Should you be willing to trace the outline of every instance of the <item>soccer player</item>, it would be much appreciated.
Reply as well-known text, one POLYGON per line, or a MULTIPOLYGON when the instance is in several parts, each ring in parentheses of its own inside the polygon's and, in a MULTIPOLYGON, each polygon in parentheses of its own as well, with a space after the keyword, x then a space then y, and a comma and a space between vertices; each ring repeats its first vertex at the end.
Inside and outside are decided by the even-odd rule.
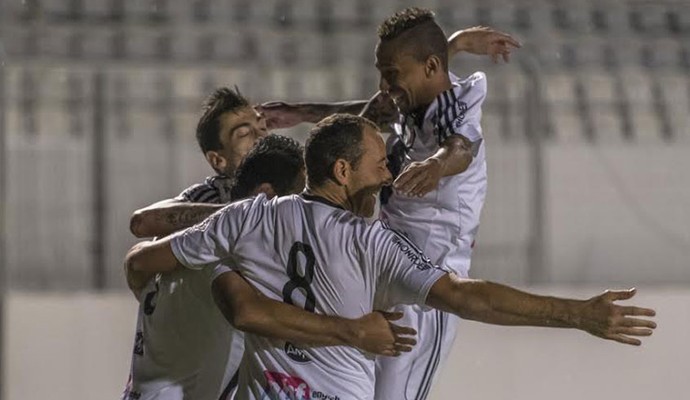
MULTIPOLYGON (((373 310, 404 303, 439 309, 467 318, 495 324, 577 328, 599 337, 633 345, 641 344, 635 336, 649 336, 655 327, 655 322, 641 316, 654 316, 652 309, 615 305, 613 301, 631 298, 635 291, 608 292, 587 300, 573 300, 533 295, 495 283, 461 278, 444 267, 436 266, 404 236, 398 234, 381 221, 370 224, 363 219, 373 214, 377 192, 393 179, 386 165, 385 146, 374 123, 358 116, 337 114, 327 118, 313 128, 306 145, 307 189, 302 194, 270 199, 263 195, 231 204, 196 226, 157 241, 139 243, 128 252, 125 263, 133 271, 203 269, 220 261, 227 262, 265 296, 300 306, 313 313, 354 318, 373 310)), ((239 400, 267 398, 365 400, 374 398, 374 360, 356 349, 340 346, 319 348, 294 346, 279 339, 246 334, 247 349, 240 374, 237 396, 239 400)), ((221 303, 234 304, 234 291, 226 291, 221 303)))
MULTIPOLYGON (((392 98, 401 115, 388 144, 389 159, 395 179, 392 192, 384 193, 381 218, 421 248, 434 264, 452 270, 458 277, 467 278, 487 185, 485 150, 480 122, 487 87, 485 75, 479 71, 462 80, 448 71, 448 45, 445 35, 434 19, 433 13, 427 9, 409 8, 397 13, 382 23, 378 30, 379 41, 376 48, 376 66, 380 74, 380 90, 392 98)), ((400 305, 395 310, 404 312, 403 321, 419 331, 419 343, 413 351, 397 360, 377 359, 376 397, 380 400, 405 398, 423 400, 427 397, 438 369, 443 364, 453 345, 459 320, 455 315, 438 310, 431 311, 416 305, 400 305)))
MULTIPOLYGON (((154 276, 155 272, 139 272, 126 269, 128 283, 140 302, 130 378, 123 399, 209 399, 228 398, 236 383, 235 375, 242 357, 244 339, 242 333, 231 327, 214 303, 212 291, 222 297, 225 290, 232 290, 236 300, 231 307, 223 303, 222 312, 237 328, 275 336, 301 343, 321 345, 351 345, 376 354, 396 355, 407 350, 415 341, 401 335, 414 332, 388 323, 400 316, 386 313, 370 314, 355 320, 318 316, 261 296, 239 276, 224 265, 220 264, 200 271, 180 270, 154 276)), ((263 139, 253 148, 235 171, 233 186, 228 190, 233 198, 241 198, 261 192, 270 197, 298 192, 304 187, 304 166, 301 146, 292 139, 271 134, 263 139)), ((234 126, 237 122, 232 115, 225 120, 234 126)), ((229 96, 240 96, 235 92, 224 92, 229 96)), ((240 120, 243 114, 234 113, 240 120)), ((215 199, 221 198, 216 192, 215 199)))

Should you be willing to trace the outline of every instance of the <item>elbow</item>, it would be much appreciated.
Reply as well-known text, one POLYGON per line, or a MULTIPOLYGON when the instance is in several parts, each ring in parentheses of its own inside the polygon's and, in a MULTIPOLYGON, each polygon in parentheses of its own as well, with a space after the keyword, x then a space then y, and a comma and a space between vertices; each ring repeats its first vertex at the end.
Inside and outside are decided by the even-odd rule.
POLYGON ((128 252, 125 258, 125 270, 128 272, 141 272, 141 244, 139 243, 132 247, 128 252))
POLYGON ((247 310, 247 307, 242 307, 238 310, 233 310, 232 317, 230 322, 233 327, 244 332, 252 332, 255 326, 255 322, 253 316, 251 312, 247 310))
POLYGON ((142 210, 136 210, 132 215, 130 219, 130 231, 135 237, 140 238, 148 237, 144 224, 145 219, 142 210))

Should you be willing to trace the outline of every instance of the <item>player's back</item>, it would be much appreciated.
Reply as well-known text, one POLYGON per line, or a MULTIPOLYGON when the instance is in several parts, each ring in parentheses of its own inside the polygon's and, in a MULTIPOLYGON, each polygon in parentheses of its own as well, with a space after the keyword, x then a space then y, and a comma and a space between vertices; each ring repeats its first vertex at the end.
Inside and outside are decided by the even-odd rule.
MULTIPOLYGON (((267 201, 262 195, 257 198, 243 222, 232 252, 241 274, 266 296, 287 302, 317 313, 355 318, 376 309, 384 309, 398 302, 422 301, 432 281, 426 276, 425 289, 415 286, 414 290, 395 282, 402 279, 391 266, 412 267, 417 274, 430 268, 419 255, 408 249, 409 245, 379 222, 370 225, 363 219, 320 198, 301 195, 267 201), (392 262, 378 262, 377 257, 381 255, 392 262)), ((238 399, 277 398, 312 399, 367 399, 373 397, 374 367, 373 357, 353 348, 341 346, 314 348, 301 348, 287 342, 246 334, 245 364, 240 372, 238 399)), ((402 275, 411 275, 403 269, 402 275)))

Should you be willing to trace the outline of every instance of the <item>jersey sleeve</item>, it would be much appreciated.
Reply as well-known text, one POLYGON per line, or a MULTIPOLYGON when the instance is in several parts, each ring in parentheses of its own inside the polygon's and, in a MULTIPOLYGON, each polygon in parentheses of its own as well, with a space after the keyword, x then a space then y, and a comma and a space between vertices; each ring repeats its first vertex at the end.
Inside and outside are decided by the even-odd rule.
POLYGON ((414 244, 401 234, 388 227, 384 222, 377 221, 372 228, 372 233, 369 242, 367 251, 371 255, 373 266, 379 270, 376 299, 377 307, 386 309, 398 304, 417 304, 424 307, 429 290, 437 280, 448 272, 434 265, 414 244))
POLYGON ((251 210, 251 201, 243 201, 237 203, 233 203, 223 208, 200 223, 187 229, 175 234, 171 238, 171 247, 175 256, 181 264, 190 269, 200 269, 209 264, 215 266, 218 262, 231 257, 235 243, 240 234, 242 223, 251 210))
POLYGON ((481 72, 476 72, 461 82, 451 91, 447 94, 447 101, 444 102, 445 106, 440 109, 439 128, 442 133, 441 137, 441 141, 450 136, 455 135, 460 135, 467 139, 472 145, 472 150, 473 156, 476 156, 483 141, 482 131, 480 123, 482 114, 481 107, 486 97, 487 87, 485 74, 481 72))
POLYGON ((174 199, 179 201, 188 202, 200 203, 205 202, 217 202, 218 197, 218 193, 217 189, 211 186, 206 183, 199 183, 201 184, 196 184, 189 187, 182 192, 176 197, 174 199))
POLYGON ((229 272, 232 272, 233 270, 228 264, 224 263, 218 263, 214 268, 210 276, 210 281, 211 283, 219 276, 229 272))

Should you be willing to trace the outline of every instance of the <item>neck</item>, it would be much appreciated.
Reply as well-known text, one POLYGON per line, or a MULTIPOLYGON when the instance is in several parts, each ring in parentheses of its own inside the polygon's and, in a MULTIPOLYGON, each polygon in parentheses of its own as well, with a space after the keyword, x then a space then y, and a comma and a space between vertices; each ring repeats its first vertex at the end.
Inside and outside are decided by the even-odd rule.
POLYGON ((307 184, 305 191, 308 195, 321 197, 329 202, 339 206, 346 210, 352 211, 352 205, 343 186, 337 185, 328 180, 326 183, 317 187, 313 185, 307 184))
POLYGON ((452 88, 452 83, 450 79, 448 72, 441 74, 438 79, 436 79, 429 84, 429 98, 425 101, 423 105, 419 107, 412 112, 421 112, 422 116, 429 106, 436 98, 440 94, 452 88))

